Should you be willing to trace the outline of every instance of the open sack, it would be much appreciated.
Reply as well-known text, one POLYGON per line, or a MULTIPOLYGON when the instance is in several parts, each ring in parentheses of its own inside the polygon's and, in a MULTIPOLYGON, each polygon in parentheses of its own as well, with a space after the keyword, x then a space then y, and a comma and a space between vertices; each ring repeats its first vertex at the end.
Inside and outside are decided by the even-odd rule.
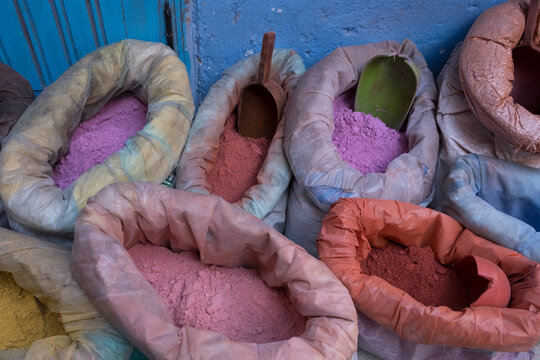
POLYGON ((124 183, 109 185, 89 201, 77 220, 73 250, 73 272, 78 282, 100 312, 146 356, 157 359, 178 359, 182 358, 205 359, 350 359, 356 350, 357 332, 356 312, 346 289, 325 265, 260 220, 218 197, 175 190, 151 183, 124 183), (262 344, 235 342, 216 332, 188 327, 176 328, 164 301, 135 266, 127 250, 137 244, 147 242, 159 246, 170 247, 173 251, 194 250, 199 252, 202 263, 233 267, 243 266, 257 269, 260 276, 271 287, 285 287, 287 296, 301 315, 308 317, 305 333, 284 341, 262 344))
POLYGON ((511 0, 490 8, 477 19, 464 42, 457 45, 437 80, 440 92, 437 113, 437 122, 441 136, 441 147, 435 179, 435 194, 433 202, 430 206, 439 210, 441 205, 443 193, 443 184, 458 157, 471 153, 494 157, 522 164, 540 169, 540 155, 534 150, 540 140, 540 120, 538 115, 533 115, 514 101, 511 95, 513 74, 512 50, 517 44, 523 32, 525 20, 525 12, 528 8, 528 2, 511 0))
POLYGON ((77 62, 56 81, 44 90, 36 100, 30 105, 7 137, 3 140, 0 158, 0 194, 5 205, 11 227, 19 231, 72 236, 75 219, 88 198, 110 183, 130 181, 148 181, 160 183, 167 177, 176 165, 186 140, 194 110, 189 80, 185 67, 173 50, 162 44, 131 40, 125 40, 98 49, 77 62), (79 177, 76 181, 63 191, 55 185, 51 175, 51 168, 68 150, 72 133, 79 123, 91 117, 111 98, 127 91, 133 92, 135 96, 148 105, 147 124, 118 151, 79 177))
MULTIPOLYGON (((523 34, 530 1, 518 0, 510 0, 487 10, 479 16, 472 26, 463 43, 459 63, 459 74, 465 95, 472 111, 478 120, 485 128, 510 144, 517 150, 521 150, 532 153, 540 154, 540 116, 530 112, 524 107, 516 102, 511 94, 515 77, 514 71, 515 67, 513 56, 513 50, 519 44, 523 34)), ((533 41, 537 46, 538 41, 533 41)))
POLYGON ((519 252, 534 261, 540 262, 540 170, 508 161, 472 154, 458 158, 445 183, 442 209, 466 227, 481 236, 496 243, 519 252))
MULTIPOLYGON (((35 98, 31 85, 25 78, 7 65, 0 63, 0 140, 6 136, 28 106, 35 98)), ((0 199, 0 227, 8 227, 8 220, 5 214, 4 207, 0 199)))
MULTIPOLYGON (((243 60, 226 70, 220 80, 214 84, 200 106, 194 119, 186 145, 177 168, 176 188, 205 194, 209 194, 208 175, 216 163, 220 142, 220 137, 224 129, 225 123, 238 104, 244 89, 256 79, 260 56, 257 54, 243 60)), ((279 231, 283 231, 289 186, 292 174, 283 149, 283 141, 285 122, 281 121, 272 140, 267 156, 257 176, 258 184, 253 186, 245 193, 243 198, 235 203, 239 207, 272 225, 279 231)), ((290 97, 300 76, 305 70, 302 60, 293 50, 277 49, 273 53, 270 79, 280 85, 290 97)))
POLYGON ((431 200, 432 182, 436 165, 439 143, 435 120, 435 104, 437 93, 433 77, 422 55, 411 41, 405 40, 403 44, 387 41, 364 45, 339 48, 308 70, 299 81, 285 115, 285 151, 294 175, 293 185, 288 203, 285 235, 313 254, 317 252, 315 242, 322 218, 334 202, 343 197, 360 197, 392 199, 427 205, 431 200), (410 150, 391 161, 385 173, 362 174, 342 160, 331 139, 334 128, 333 103, 338 96, 356 85, 360 74, 368 61, 374 56, 384 54, 394 54, 399 52, 408 56, 419 69, 421 78, 415 100, 408 116, 406 132, 410 150))
POLYGON ((30 84, 24 77, 8 66, 6 64, 0 63, 0 139, 3 139, 9 132, 28 106, 35 98, 34 93, 30 84))
POLYGON ((132 351, 132 345, 126 340, 97 312, 76 282, 71 272, 70 251, 63 247, 30 237, 5 229, 0 229, 0 271, 11 273, 17 285, 29 292, 54 313, 59 314, 62 324, 67 335, 54 336, 35 341, 29 349, 21 349, 0 351, 0 359, 101 359, 105 360, 114 359, 126 359, 132 351))
POLYGON ((358 310, 368 317, 405 340, 425 344, 440 345, 506 352, 527 351, 540 341, 540 265, 512 250, 499 246, 472 233, 447 215, 411 204, 396 201, 361 199, 341 199, 333 206, 324 220, 318 239, 319 256, 347 287, 358 310), (445 306, 426 306, 417 301, 402 290, 391 285, 380 277, 364 275, 359 262, 367 257, 373 247, 384 247, 389 240, 407 246, 430 246, 439 263, 450 266, 467 255, 476 255, 486 258, 500 267, 508 278, 511 288, 511 301, 506 309, 488 306, 468 307, 456 312, 445 306))

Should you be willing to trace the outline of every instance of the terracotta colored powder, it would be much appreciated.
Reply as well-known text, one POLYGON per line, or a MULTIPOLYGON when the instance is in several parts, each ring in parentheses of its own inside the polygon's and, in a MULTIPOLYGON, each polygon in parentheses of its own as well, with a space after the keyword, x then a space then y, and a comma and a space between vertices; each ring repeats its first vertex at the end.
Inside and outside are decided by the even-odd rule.
POLYGON ((72 136, 68 153, 53 166, 52 177, 56 185, 62 189, 66 188, 81 175, 96 165, 103 162, 106 158, 122 148, 127 140, 146 125, 146 106, 133 96, 127 96, 113 99, 106 103, 104 107, 95 115, 82 123, 76 128, 72 136))
POLYGON ((30 347, 33 342, 47 337, 66 334, 60 321, 57 314, 53 313, 37 299, 29 293, 17 285, 10 273, 0 272, 0 350, 9 350, 30 347))
POLYGON ((241 200, 246 191, 251 187, 257 184, 257 176, 267 154, 271 143, 271 139, 261 138, 253 138, 243 137, 236 131, 236 117, 234 113, 226 120, 225 128, 220 138, 220 144, 217 161, 213 168, 208 175, 207 179, 210 193, 220 196, 231 203, 241 200))
POLYGON ((408 141, 406 134, 387 127, 381 120, 370 115, 353 111, 355 91, 349 91, 336 98, 333 106, 335 128, 332 136, 332 140, 343 160, 363 174, 372 173, 384 173, 389 163, 400 154, 408 152, 408 141))
POLYGON ((167 303, 172 318, 177 327, 189 326, 212 330, 228 336, 231 340, 258 343, 264 343, 289 339, 290 337, 299 335, 304 331, 306 319, 298 313, 281 288, 271 288, 259 277, 256 270, 241 268, 227 268, 201 263, 197 254, 193 252, 175 253, 166 248, 140 244, 131 248, 129 252, 139 270, 167 303))
POLYGON ((385 280, 392 285, 403 290, 419 302, 427 306, 446 306, 456 311, 460 310, 468 306, 476 299, 472 299, 463 281, 452 267, 446 267, 437 261, 433 252, 429 246, 420 248, 416 247, 405 247, 390 241, 385 248, 373 248, 366 259, 361 262, 362 271, 368 275, 375 275, 385 280))

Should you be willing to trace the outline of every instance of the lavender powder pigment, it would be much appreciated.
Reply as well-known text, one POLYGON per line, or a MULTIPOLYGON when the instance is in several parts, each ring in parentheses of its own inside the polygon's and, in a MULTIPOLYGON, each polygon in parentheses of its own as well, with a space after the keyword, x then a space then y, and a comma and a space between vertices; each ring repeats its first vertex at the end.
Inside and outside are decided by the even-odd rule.
POLYGON ((126 96, 110 100, 97 114, 80 124, 74 131, 67 154, 54 165, 52 172, 52 177, 56 185, 62 189, 66 188, 81 175, 96 165, 103 162, 108 157, 123 147, 126 141, 144 127, 146 123, 146 106, 133 96, 126 96))
POLYGON ((401 154, 408 152, 408 140, 405 133, 389 128, 379 119, 371 115, 353 111, 354 107, 354 91, 349 91, 340 95, 335 101, 333 107, 335 129, 332 136, 332 141, 343 160, 363 174, 372 173, 384 173, 389 163, 401 154))

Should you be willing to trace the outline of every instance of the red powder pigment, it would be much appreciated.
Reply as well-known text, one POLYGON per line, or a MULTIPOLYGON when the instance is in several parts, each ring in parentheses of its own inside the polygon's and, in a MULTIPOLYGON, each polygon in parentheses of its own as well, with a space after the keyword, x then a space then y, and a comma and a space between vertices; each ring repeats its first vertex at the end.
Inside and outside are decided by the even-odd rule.
POLYGON ((165 301, 176 326, 180 327, 187 326, 212 330, 225 335, 232 340, 256 343, 264 343, 285 340, 303 333, 307 320, 298 313, 281 288, 271 288, 259 277, 256 270, 241 268, 227 268, 201 263, 197 254, 193 252, 174 253, 167 248, 140 244, 128 250, 136 266, 165 301))
POLYGON ((453 268, 444 266, 437 261, 433 252, 429 246, 423 247, 405 247, 390 241, 385 248, 373 248, 366 259, 361 262, 362 271, 368 275, 378 276, 394 286, 401 289, 421 303, 427 306, 446 306, 456 311, 460 310, 468 306, 474 301, 467 289, 464 282, 453 268))
POLYGON ((103 162, 109 156, 122 148, 127 140, 146 125, 146 106, 133 96, 112 99, 94 116, 81 123, 74 131, 67 154, 56 163, 52 170, 52 177, 56 185, 62 189, 66 188, 81 175, 96 165, 103 162))
POLYGON ((220 144, 217 161, 214 167, 210 172, 207 179, 210 192, 220 196, 231 203, 241 200, 246 191, 251 187, 257 184, 257 175, 266 157, 271 143, 271 139, 261 138, 253 138, 243 137, 235 130, 236 118, 234 112, 226 121, 224 130, 220 138, 220 144))
POLYGON ((368 114, 353 111, 355 91, 348 91, 339 96, 335 101, 333 107, 335 128, 332 136, 332 140, 343 160, 363 174, 372 173, 384 173, 389 163, 400 154, 408 152, 408 140, 405 133, 389 128, 379 119, 368 114))

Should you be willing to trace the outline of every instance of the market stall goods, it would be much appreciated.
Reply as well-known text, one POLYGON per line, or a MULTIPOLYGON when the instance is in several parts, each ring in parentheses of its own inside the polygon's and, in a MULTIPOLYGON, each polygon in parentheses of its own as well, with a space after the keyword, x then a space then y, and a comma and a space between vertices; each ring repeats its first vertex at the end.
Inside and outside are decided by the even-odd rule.
POLYGON ((540 170, 513 162, 486 156, 469 154, 458 158, 443 187, 442 206, 443 211, 477 234, 493 242, 514 250, 522 254, 533 261, 540 262, 540 170))
MULTIPOLYGON (((433 202, 429 206, 441 211, 444 182, 458 157, 468 154, 477 154, 511 161, 536 168, 540 168, 540 157, 538 153, 540 141, 540 126, 539 115, 532 113, 515 101, 512 95, 514 78, 514 68, 513 50, 521 43, 529 1, 510 0, 492 7, 478 17, 463 42, 456 45, 448 61, 438 76, 439 99, 437 110, 437 123, 441 137, 441 146, 435 179, 435 192, 433 202)), ((536 71, 528 75, 520 74, 535 83, 536 71)), ((532 68, 539 68, 533 64, 532 68)))
POLYGON ((416 300, 426 306, 445 306, 457 311, 469 306, 475 299, 471 299, 471 291, 465 287, 465 282, 452 267, 445 267, 436 260, 433 252, 429 246, 419 247, 411 246, 405 247, 389 241, 384 248, 373 248, 369 254, 361 263, 362 272, 367 275, 380 277, 392 285, 404 291, 416 300))
POLYGON ((338 97, 334 103, 334 123, 335 127, 332 137, 332 141, 343 160, 363 174, 376 173, 384 173, 389 163, 401 154, 408 152, 408 142, 406 134, 388 127, 379 119, 371 115, 353 111, 354 105, 354 92, 348 91, 338 97))
POLYGON ((256 138, 242 137, 235 128, 236 126, 236 115, 232 114, 226 121, 224 130, 220 137, 219 149, 216 162, 214 166, 209 173, 207 180, 210 193, 221 196, 230 203, 234 203, 241 200, 249 189, 258 183, 257 176, 266 157, 272 140, 264 138, 256 138))
POLYGON ((4 203, 11 227, 17 231, 43 236, 71 241, 75 219, 87 200, 108 184, 116 182, 139 181, 163 182, 175 167, 187 137, 194 111, 194 106, 186 68, 173 50, 163 44, 132 40, 125 40, 99 48, 78 61, 42 92, 27 109, 7 137, 3 139, 0 157, 0 195, 4 203), (147 106, 146 125, 134 136, 126 141, 123 147, 81 175, 69 186, 63 190, 56 186, 52 177, 52 168, 69 150, 71 138, 76 127, 96 114, 109 100, 126 92, 131 93, 147 106))
MULTIPOLYGON (((232 132, 231 116, 236 117, 239 103, 244 90, 258 78, 260 54, 256 54, 240 61, 223 72, 222 76, 211 88, 198 109, 186 145, 176 169, 177 177, 175 186, 177 189, 206 194, 214 193, 223 197, 245 211, 268 223, 280 232, 284 231, 287 202, 292 174, 283 146, 285 124, 284 115, 280 119, 268 149, 267 140, 254 138, 252 140, 240 139, 236 127, 232 132), (229 146, 223 143, 223 135, 234 143, 229 146), (242 159, 246 152, 250 154, 248 159, 242 159), (240 168, 249 161, 248 167, 240 168), (260 168, 255 172, 260 161, 260 168)), ((299 78, 305 70, 302 59, 293 49, 274 49, 269 79, 282 87, 288 97, 292 95, 299 78)), ((286 105, 283 114, 287 112, 286 105)))
POLYGON ((71 138, 68 152, 52 167, 52 177, 56 185, 64 190, 80 176, 93 167, 103 162, 111 155, 122 148, 128 139, 132 137, 146 125, 146 106, 133 96, 126 96, 110 100, 96 115, 77 126, 71 138))
POLYGON ((0 272, 0 309, 2 309, 0 316, 0 350, 10 350, 30 347, 34 341, 42 339, 47 337, 59 335, 66 335, 61 323, 58 318, 58 314, 53 313, 37 299, 16 284, 11 274, 7 272, 0 272))
MULTIPOLYGON (((29 81, 6 64, 0 63, 0 140, 4 138, 19 119, 30 103, 34 100, 35 96, 29 81)), ((7 216, 5 212, 3 203, 0 199, 0 227, 9 228, 7 216)))
POLYGON ((131 247, 129 253, 138 269, 166 302, 175 325, 180 328, 187 326, 215 331, 225 335, 233 341, 264 343, 286 340, 294 336, 299 336, 304 332, 306 320, 298 313, 281 288, 271 288, 259 277, 256 270, 243 268, 229 268, 201 263, 198 253, 190 251, 176 253, 166 248, 148 244, 131 247))
POLYGON ((152 183, 120 183, 108 186, 89 201, 77 221, 73 249, 73 272, 78 282, 101 313, 138 349, 150 358, 175 359, 186 357, 197 359, 247 359, 251 358, 270 359, 280 358, 303 359, 350 359, 356 350, 357 333, 356 312, 347 291, 326 266, 264 222, 216 196, 176 190, 152 183), (306 319, 305 332, 285 340, 261 344, 235 341, 218 332, 187 326, 180 328, 176 326, 166 302, 137 268, 128 251, 137 244, 149 244, 170 248, 173 252, 198 251, 202 263, 231 268, 253 268, 268 286, 282 289, 298 313, 306 319))
POLYGON ((473 348, 491 351, 527 351, 540 341, 540 265, 516 252, 493 243, 462 227, 458 222, 447 215, 434 210, 407 203, 389 200, 352 198, 339 200, 325 217, 318 239, 320 259, 332 270, 348 289, 358 310, 382 326, 408 341, 424 344, 473 348), (456 311, 444 306, 426 306, 381 278, 364 274, 360 262, 367 257, 374 247, 384 248, 391 240, 405 246, 429 247, 433 250, 436 260, 444 265, 451 266, 470 255, 483 257, 500 267, 510 282, 511 298, 508 307, 481 306, 464 308, 456 311))
POLYGON ((90 302, 74 279, 71 270, 71 252, 64 247, 5 229, 0 229, 0 359, 34 359, 61 360, 90 359, 97 360, 126 359, 132 351, 132 345, 111 326, 90 302))
POLYGON ((294 176, 287 208, 285 235, 313 255, 317 254, 316 239, 323 217, 334 202, 341 198, 358 197, 392 199, 425 205, 431 201, 433 180, 439 146, 439 136, 436 129, 435 116, 437 91, 433 77, 422 55, 410 39, 401 43, 389 41, 339 48, 306 71, 299 81, 291 98, 284 116, 285 124, 284 148, 294 176), (408 116, 405 133, 407 140, 407 152, 396 156, 405 147, 403 142, 389 157, 398 156, 389 162, 384 172, 363 173, 347 163, 331 140, 337 128, 334 111, 334 104, 340 95, 354 88, 363 69, 371 58, 377 55, 385 55, 400 53, 412 61, 419 70, 420 81, 414 102, 408 116))

